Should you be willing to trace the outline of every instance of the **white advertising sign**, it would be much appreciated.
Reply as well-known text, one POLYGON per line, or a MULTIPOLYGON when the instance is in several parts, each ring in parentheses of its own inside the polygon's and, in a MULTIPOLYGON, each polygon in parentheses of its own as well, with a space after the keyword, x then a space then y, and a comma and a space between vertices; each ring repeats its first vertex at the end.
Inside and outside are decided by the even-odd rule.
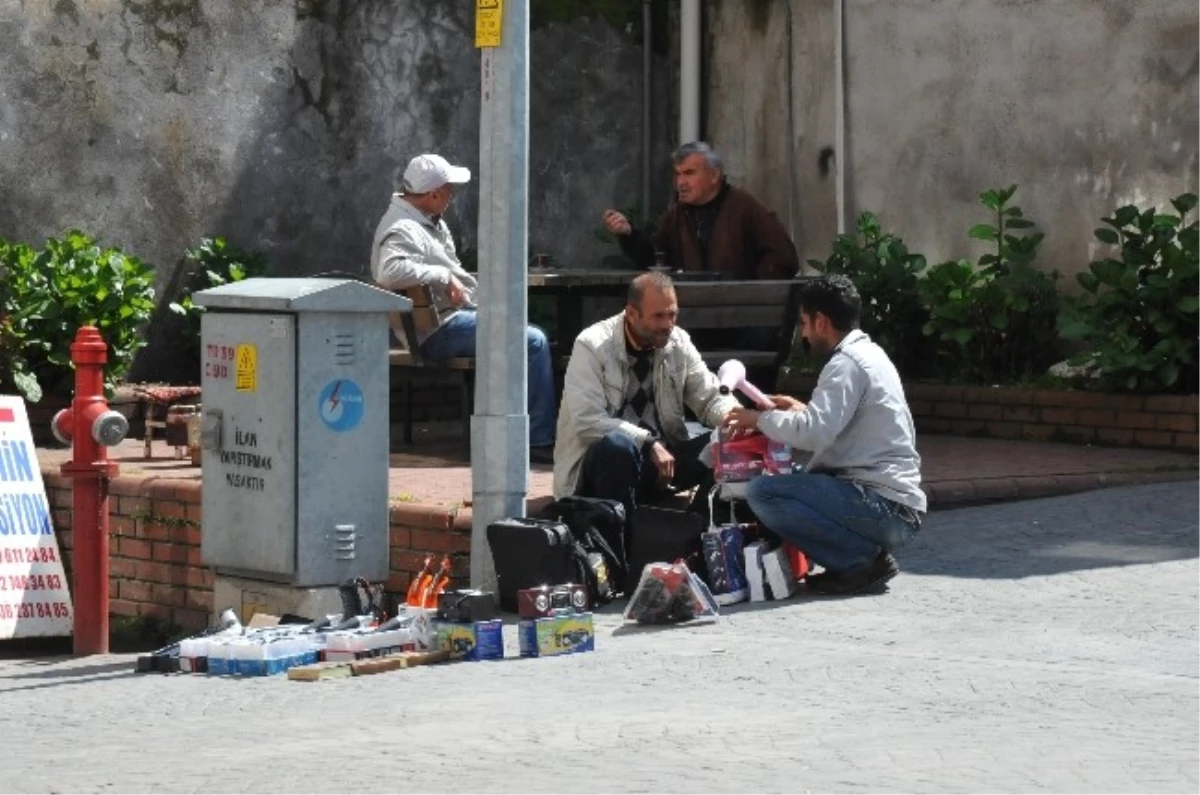
POLYGON ((63 636, 72 634, 72 605, 23 399, 15 396, 0 396, 0 639, 37 636, 63 636))

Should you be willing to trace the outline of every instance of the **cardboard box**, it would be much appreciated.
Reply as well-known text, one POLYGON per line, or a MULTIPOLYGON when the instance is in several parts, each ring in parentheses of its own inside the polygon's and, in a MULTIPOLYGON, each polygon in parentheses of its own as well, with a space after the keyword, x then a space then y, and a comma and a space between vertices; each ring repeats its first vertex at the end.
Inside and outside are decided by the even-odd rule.
POLYGON ((521 620, 518 625, 518 634, 520 657, 540 657, 594 651, 594 629, 592 613, 576 613, 551 616, 545 618, 521 620))
POLYGON ((504 655, 502 631, 503 623, 499 618, 493 620, 468 623, 436 622, 438 647, 442 650, 449 652, 452 658, 470 661, 493 660, 502 659, 504 655))

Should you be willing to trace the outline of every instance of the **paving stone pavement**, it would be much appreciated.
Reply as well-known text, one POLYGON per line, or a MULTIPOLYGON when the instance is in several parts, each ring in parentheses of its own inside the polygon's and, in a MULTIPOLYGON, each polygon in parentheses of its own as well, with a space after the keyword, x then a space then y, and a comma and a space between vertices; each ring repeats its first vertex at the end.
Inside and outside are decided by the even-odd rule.
MULTIPOLYGON (((903 570, 886 596, 833 599, 799 595, 788 602, 731 608, 716 623, 649 630, 623 626, 613 605, 598 616, 597 652, 567 658, 457 664, 317 683, 132 674, 130 656, 0 660, 0 715, 11 728, 0 768, 0 791, 243 792, 586 792, 590 791, 1196 792, 1198 787, 1198 484, 1191 480, 933 513, 915 542, 898 555, 903 570)), ((505 627, 511 654, 515 629, 505 627)))

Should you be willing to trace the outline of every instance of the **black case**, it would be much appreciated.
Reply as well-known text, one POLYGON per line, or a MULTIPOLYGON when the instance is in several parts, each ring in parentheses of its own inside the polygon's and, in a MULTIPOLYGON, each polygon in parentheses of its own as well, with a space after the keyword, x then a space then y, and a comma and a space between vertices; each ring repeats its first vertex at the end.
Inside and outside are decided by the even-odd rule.
POLYGON ((555 520, 528 518, 506 518, 490 524, 487 529, 487 538, 492 554, 497 581, 497 592, 501 609, 512 614, 517 612, 517 591, 544 585, 555 585, 579 581, 579 576, 574 567, 575 539, 565 523, 555 520))
POLYGON ((645 565, 654 562, 672 563, 682 558, 691 570, 702 577, 706 576, 702 550, 702 534, 707 528, 705 518, 693 512, 645 506, 639 506, 634 511, 632 522, 631 544, 628 574, 625 592, 629 596, 635 591, 645 565))

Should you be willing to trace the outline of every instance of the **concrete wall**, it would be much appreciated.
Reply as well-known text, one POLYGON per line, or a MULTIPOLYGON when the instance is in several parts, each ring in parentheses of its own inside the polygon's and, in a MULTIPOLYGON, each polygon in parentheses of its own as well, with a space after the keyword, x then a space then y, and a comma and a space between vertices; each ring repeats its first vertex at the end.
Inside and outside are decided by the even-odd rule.
MULTIPOLYGON (((1101 218, 1124 203, 1165 205, 1170 198, 1198 186, 1198 10, 1194 0, 1159 0, 1132 4, 1118 0, 845 0, 847 170, 847 219, 869 209, 932 262, 960 256, 977 257, 986 250, 966 237, 968 227, 987 219, 976 198, 983 189, 1019 184, 1015 200, 1046 234, 1040 263, 1070 275, 1082 270, 1096 254, 1092 232, 1101 218)), ((708 4, 714 32, 709 41, 714 91, 707 118, 711 138, 726 144, 746 185, 782 209, 778 170, 786 159, 786 95, 776 65, 786 60, 785 39, 775 25, 785 18, 786 2, 724 1, 708 4)), ((814 151, 833 141, 833 3, 791 0, 796 158, 803 255, 823 257, 829 253, 834 202, 833 182, 813 175, 814 151)))
POLYGON ((829 0, 710 0, 705 5, 707 23, 708 91, 705 110, 706 136, 723 152, 730 181, 750 190, 777 213, 792 234, 802 260, 826 256, 837 229, 832 157, 834 146, 834 42, 832 6, 829 0), (788 48, 792 53, 789 87, 788 48), (791 117, 789 121, 789 90, 791 97, 791 117))
MULTIPOLYGON (((0 236, 34 243, 76 225, 159 266, 160 288, 169 293, 185 248, 212 234, 267 253, 280 274, 365 270, 371 236, 390 195, 393 171, 415 154, 433 149, 478 173, 479 55, 473 46, 474 2, 461 0, 0 0, 0 228, 0 236)), ((627 204, 640 193, 641 31, 579 18, 538 28, 531 37, 530 251, 550 254, 562 266, 591 266, 612 251, 592 236, 604 207, 627 204)), ((477 194, 469 189, 458 194, 447 219, 466 246, 475 247, 477 194)), ((665 57, 658 58, 656 163, 667 163, 665 57)), ((657 203, 665 202, 665 181, 656 178, 657 203)))

